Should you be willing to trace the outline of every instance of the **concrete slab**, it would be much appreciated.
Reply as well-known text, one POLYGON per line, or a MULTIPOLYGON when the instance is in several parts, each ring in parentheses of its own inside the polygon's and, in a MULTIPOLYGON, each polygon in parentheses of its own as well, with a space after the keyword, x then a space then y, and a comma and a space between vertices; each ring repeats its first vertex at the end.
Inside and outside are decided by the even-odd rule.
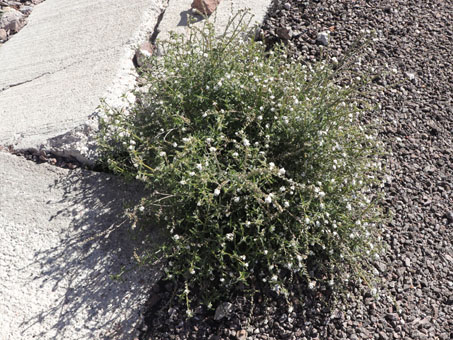
MULTIPOLYGON (((247 18, 251 20, 250 25, 262 24, 268 9, 273 0, 221 0, 216 10, 208 19, 215 24, 216 32, 220 34, 224 32, 231 17, 239 11, 248 10, 248 14, 247 18)), ((191 7, 193 0, 170 0, 162 20, 158 28, 160 32, 157 38, 160 40, 167 40, 171 31, 181 34, 187 33, 188 29, 188 21, 193 14, 191 7)), ((203 25, 205 19, 201 16, 195 16, 199 19, 193 24, 197 26, 203 25)))
POLYGON ((134 339, 137 324, 141 321, 140 313, 146 299, 147 288, 155 281, 153 273, 133 269, 133 250, 139 244, 131 239, 130 226, 123 214, 123 203, 130 200, 137 201, 140 192, 139 186, 131 184, 126 185, 117 178, 106 174, 84 171, 70 171, 44 164, 39 165, 0 150, 0 340, 51 339, 55 340, 134 339), (113 280, 110 276, 118 273, 127 270, 120 280, 113 280))
POLYGON ((131 60, 136 46, 147 38, 152 31, 167 0, 85 0, 71 1, 47 0, 35 8, 29 18, 28 24, 22 31, 0 47, 0 145, 12 144, 19 148, 30 148, 37 147, 48 139, 62 134, 84 123, 97 108, 100 97, 116 99, 135 83, 134 68, 131 60))

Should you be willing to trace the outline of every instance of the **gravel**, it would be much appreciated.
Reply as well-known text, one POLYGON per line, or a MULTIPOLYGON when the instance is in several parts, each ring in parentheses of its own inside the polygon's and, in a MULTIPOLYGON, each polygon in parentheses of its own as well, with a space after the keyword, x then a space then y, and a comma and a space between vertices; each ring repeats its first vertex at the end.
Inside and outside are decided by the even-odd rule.
POLYGON ((13 35, 17 33, 26 25, 28 16, 30 15, 33 10, 34 6, 46 0, 0 0, 0 19, 4 15, 8 15, 12 12, 16 13, 18 16, 12 20, 0 20, 0 45, 10 39, 13 35))
POLYGON ((306 1, 288 0, 275 2, 263 26, 265 41, 269 45, 282 41, 307 64, 323 57, 339 59, 350 51, 356 43, 364 43, 366 35, 372 37, 371 44, 361 50, 353 69, 371 74, 371 81, 366 96, 371 103, 378 105, 379 109, 369 113, 363 120, 377 125, 380 139, 388 150, 384 208, 393 218, 384 226, 383 235, 388 247, 387 252, 376 265, 380 277, 379 298, 375 298, 360 287, 352 287, 349 299, 333 308, 306 291, 302 302, 291 311, 283 309, 284 303, 276 300, 269 304, 255 300, 254 308, 248 303, 239 299, 233 302, 232 312, 220 320, 214 320, 214 312, 199 308, 192 319, 186 319, 181 306, 174 306, 169 310, 165 303, 171 298, 172 286, 156 286, 148 301, 149 307, 142 330, 142 339, 374 339, 382 340, 403 339, 453 339, 453 112, 452 94, 453 90, 453 2, 448 0, 318 0, 306 1))

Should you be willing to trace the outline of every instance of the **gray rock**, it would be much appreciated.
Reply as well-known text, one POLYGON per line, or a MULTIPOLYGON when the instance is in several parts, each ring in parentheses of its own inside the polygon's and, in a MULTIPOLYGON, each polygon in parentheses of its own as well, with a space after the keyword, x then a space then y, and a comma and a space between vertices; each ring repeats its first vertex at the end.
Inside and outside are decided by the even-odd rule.
POLYGON ((329 32, 322 32, 318 34, 316 41, 318 43, 321 45, 326 46, 329 44, 329 32))
POLYGON ((215 314, 214 319, 217 320, 217 321, 222 319, 230 314, 233 308, 233 304, 232 304, 228 302, 224 302, 218 306, 215 312, 215 314))
POLYGON ((19 11, 25 15, 27 15, 31 14, 32 10, 33 10, 33 6, 24 6, 20 8, 19 11))
POLYGON ((0 28, 14 33, 18 32, 20 29, 24 24, 24 14, 12 8, 8 8, 10 9, 4 13, 0 18, 0 28))
POLYGON ((415 75, 414 73, 406 72, 406 74, 409 79, 409 80, 413 80, 415 79, 415 75))

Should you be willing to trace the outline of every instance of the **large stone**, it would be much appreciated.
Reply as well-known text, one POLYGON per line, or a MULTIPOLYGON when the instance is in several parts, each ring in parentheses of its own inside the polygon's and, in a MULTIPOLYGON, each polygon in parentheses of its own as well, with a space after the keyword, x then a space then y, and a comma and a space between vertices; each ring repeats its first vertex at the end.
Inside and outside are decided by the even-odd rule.
POLYGON ((135 62, 138 67, 142 67, 145 63, 148 57, 149 59, 153 54, 154 48, 150 42, 148 41, 147 41, 143 43, 137 48, 135 55, 135 62))
POLYGON ((216 9, 220 2, 220 0, 194 0, 191 6, 192 8, 205 15, 211 15, 216 9))
POLYGON ((23 14, 19 11, 12 8, 8 8, 10 9, 4 13, 0 18, 0 29, 3 29, 10 32, 15 33, 19 31, 20 29, 24 24, 24 14, 23 14))

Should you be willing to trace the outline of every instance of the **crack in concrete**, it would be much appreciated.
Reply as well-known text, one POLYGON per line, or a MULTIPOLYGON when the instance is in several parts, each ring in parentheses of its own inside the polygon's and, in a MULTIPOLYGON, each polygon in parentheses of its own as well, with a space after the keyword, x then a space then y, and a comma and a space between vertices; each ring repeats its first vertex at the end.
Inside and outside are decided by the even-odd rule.
POLYGON ((157 19, 157 21, 154 27, 152 34, 151 34, 149 39, 150 43, 154 45, 157 39, 158 34, 160 33, 159 26, 163 19, 163 17, 169 4, 169 1, 167 1, 167 3, 165 7, 162 10, 157 19))
POLYGON ((0 93, 1 93, 11 88, 15 87, 28 83, 32 82, 44 76, 52 74, 52 72, 46 72, 38 76, 31 79, 16 83, 12 84, 0 89, 0 93))
POLYGON ((1 93, 9 89, 19 86, 32 82, 47 75, 52 75, 65 70, 66 69, 72 66, 81 62, 80 60, 76 61, 75 61, 72 63, 63 67, 63 68, 53 71, 54 72, 49 71, 30 79, 16 83, 12 84, 0 89, 0 93, 1 93))
POLYGON ((70 155, 65 156, 48 150, 36 150, 31 148, 29 149, 16 149, 12 146, 5 147, 0 145, 0 152, 5 152, 22 158, 29 161, 39 164, 46 163, 53 166, 57 167, 71 170, 80 169, 88 170, 96 172, 108 173, 112 173, 100 164, 94 163, 96 164, 91 165, 81 162, 74 157, 70 155))
MULTIPOLYGON (((112 173, 99 163, 89 164, 80 160, 71 153, 65 154, 61 152, 57 152, 43 148, 39 150, 34 148, 16 149, 11 145, 5 146, 0 145, 0 151, 5 151, 9 153, 33 162, 38 164, 42 163, 46 163, 56 167, 65 168, 72 170, 79 168, 85 169, 97 172, 112 173)), ((24 84, 32 82, 47 75, 52 75, 68 68, 82 61, 78 60, 58 70, 51 72, 47 72, 28 80, 23 81, 18 83, 12 84, 0 89, 0 93, 14 87, 20 86, 24 84)), ((166 4, 157 18, 157 21, 148 39, 153 45, 154 45, 160 32, 159 27, 169 3, 167 0, 166 4)))

